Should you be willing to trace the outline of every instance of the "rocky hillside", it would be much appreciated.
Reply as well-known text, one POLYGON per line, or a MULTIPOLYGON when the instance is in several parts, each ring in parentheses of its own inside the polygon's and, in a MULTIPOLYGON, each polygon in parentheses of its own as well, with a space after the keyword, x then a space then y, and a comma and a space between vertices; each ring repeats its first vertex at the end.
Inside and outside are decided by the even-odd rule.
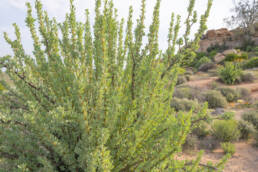
MULTIPOLYGON (((243 46, 246 36, 240 29, 230 30, 226 29, 228 28, 220 28, 222 29, 215 30, 211 30, 207 31, 206 36, 205 34, 200 42, 200 47, 199 52, 206 52, 209 47, 216 45, 222 45, 228 48, 228 49, 232 49, 237 48, 243 46)), ((256 45, 258 45, 258 24, 252 28, 251 31, 252 34, 251 39, 254 43, 256 45)))

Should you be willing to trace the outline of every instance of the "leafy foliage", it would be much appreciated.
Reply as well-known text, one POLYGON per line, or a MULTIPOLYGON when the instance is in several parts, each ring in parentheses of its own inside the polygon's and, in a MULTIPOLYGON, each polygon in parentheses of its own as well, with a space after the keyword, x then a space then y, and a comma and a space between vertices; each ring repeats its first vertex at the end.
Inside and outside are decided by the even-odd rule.
POLYGON ((254 68, 258 67, 258 57, 254 57, 250 59, 249 60, 244 62, 243 64, 243 68, 246 69, 254 68))
POLYGON ((226 142, 234 141, 239 139, 240 133, 238 129, 238 125, 237 121, 233 120, 215 120, 212 126, 213 134, 217 139, 221 141, 226 142))
MULTIPOLYGON (((5 170, 14 171, 105 171, 175 171, 181 170, 192 171, 200 171, 207 167, 199 166, 200 156, 191 163, 174 159, 175 154, 179 152, 186 137, 190 131, 192 118, 191 112, 177 114, 170 105, 174 88, 180 68, 190 62, 194 57, 194 53, 198 48, 198 42, 207 28, 206 23, 212 2, 208 0, 207 11, 200 17, 200 27, 192 41, 189 37, 191 28, 197 21, 197 15, 194 9, 195 0, 190 0, 186 22, 186 30, 182 39, 178 35, 180 28, 180 16, 176 17, 172 14, 168 38, 168 48, 164 54, 160 52, 158 42, 160 0, 157 0, 153 13, 153 20, 149 28, 149 32, 145 35, 145 13, 146 9, 145 0, 142 0, 141 13, 133 30, 133 10, 130 6, 126 29, 124 32, 124 20, 118 21, 117 13, 112 0, 96 0, 95 9, 95 18, 92 31, 88 10, 86 10, 86 22, 80 22, 76 20, 74 2, 70 0, 70 12, 62 23, 58 23, 55 18, 51 19, 43 9, 40 1, 36 0, 35 5, 37 17, 33 16, 31 4, 27 3, 27 14, 26 23, 31 33, 34 48, 32 56, 25 53, 21 40, 19 27, 14 23, 16 39, 12 41, 5 32, 5 38, 12 48, 14 53, 1 58, 0 64, 13 82, 14 88, 7 83, 1 82, 6 89, 1 93, 0 134, 0 154, 6 164, 5 170), (147 43, 142 43, 146 35, 147 43)), ((221 169, 227 158, 226 156, 221 162, 211 169, 221 169)), ((195 121, 204 116, 200 113, 195 121)))
POLYGON ((241 134, 240 139, 247 140, 248 140, 255 131, 255 130, 252 124, 247 121, 241 120, 238 122, 238 127, 240 131, 241 134))
POLYGON ((229 142, 223 142, 225 143, 221 143, 221 146, 225 154, 229 154, 233 155, 236 151, 235 149, 235 145, 229 142))
POLYGON ((207 91, 203 93, 204 99, 204 100, 208 102, 209 108, 222 108, 226 107, 227 103, 227 101, 225 97, 218 91, 214 90, 211 90, 207 91))
POLYGON ((229 62, 224 65, 226 66, 222 66, 218 69, 218 73, 221 80, 226 84, 235 84, 238 79, 240 79, 241 73, 242 75, 242 70, 238 64, 234 64, 229 62))

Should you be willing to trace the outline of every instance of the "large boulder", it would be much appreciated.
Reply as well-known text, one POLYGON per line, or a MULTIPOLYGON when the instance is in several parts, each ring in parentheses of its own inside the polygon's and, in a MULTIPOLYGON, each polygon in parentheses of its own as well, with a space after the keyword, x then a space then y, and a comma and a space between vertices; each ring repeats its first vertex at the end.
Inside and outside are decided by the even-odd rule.
POLYGON ((223 61, 226 57, 223 53, 217 53, 214 57, 214 61, 217 63, 219 63, 223 61))
POLYGON ((227 49, 229 50, 225 50, 222 54, 226 56, 226 55, 231 54, 238 54, 237 50, 233 49, 227 49))

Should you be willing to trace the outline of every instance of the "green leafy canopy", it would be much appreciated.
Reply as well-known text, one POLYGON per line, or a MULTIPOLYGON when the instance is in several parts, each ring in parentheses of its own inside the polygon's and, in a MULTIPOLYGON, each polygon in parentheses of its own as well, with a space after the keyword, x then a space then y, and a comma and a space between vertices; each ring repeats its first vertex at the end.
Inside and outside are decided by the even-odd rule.
MULTIPOLYGON (((221 169, 226 159, 224 159, 213 167, 199 164, 201 156, 195 161, 182 161, 176 160, 175 155, 181 150, 181 146, 191 129, 192 113, 176 113, 170 106, 179 68, 190 62, 195 56, 194 52, 198 49, 198 43, 207 27, 206 22, 211 8, 212 0, 208 0, 207 10, 200 18, 200 26, 193 40, 189 38, 191 28, 197 21, 197 15, 194 9, 195 0, 189 0, 188 16, 186 20, 186 30, 183 37, 179 37, 180 23, 180 17, 172 14, 168 37, 168 49, 163 53, 159 50, 158 40, 160 0, 157 0, 153 13, 153 18, 148 34, 145 34, 145 13, 146 9, 145 0, 142 0, 141 13, 134 29, 133 19, 133 10, 130 6, 129 16, 126 22, 126 28, 124 19, 119 21, 117 11, 114 7, 112 0, 96 0, 94 24, 89 23, 89 10, 85 10, 86 22, 80 22, 76 20, 74 1, 70 0, 70 12, 62 23, 57 22, 55 18, 50 19, 39 0, 35 0, 36 17, 33 16, 31 4, 27 3, 27 13, 26 24, 30 31, 33 42, 33 55, 26 54, 22 45, 19 27, 14 23, 16 39, 12 41, 5 32, 5 38, 12 48, 14 55, 9 55, 1 58, 0 63, 1 68, 11 79, 11 83, 1 82, 5 89, 1 92, 0 107, 0 153, 1 157, 0 168, 10 171, 91 171, 124 171, 193 171, 221 169), (146 35, 148 42, 143 45, 143 39, 146 35)), ((198 122, 198 116, 194 118, 198 122)), ((203 116, 202 112, 199 117, 203 116)))

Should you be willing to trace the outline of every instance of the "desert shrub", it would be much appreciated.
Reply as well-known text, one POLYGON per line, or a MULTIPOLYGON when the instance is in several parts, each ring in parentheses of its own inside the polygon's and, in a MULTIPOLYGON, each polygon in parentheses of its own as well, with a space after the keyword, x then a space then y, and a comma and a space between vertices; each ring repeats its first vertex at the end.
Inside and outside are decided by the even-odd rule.
MULTIPOLYGON (((189 61, 198 47, 198 43, 205 30, 212 1, 208 0, 208 9, 201 18, 200 28, 193 39, 189 38, 192 22, 196 20, 196 15, 192 16, 193 12, 194 0, 190 0, 189 13, 189 19, 186 23, 187 28, 186 33, 183 37, 185 41, 180 41, 180 46, 173 40, 177 40, 180 26, 179 18, 172 17, 168 39, 168 49, 162 54, 159 48, 159 14, 160 0, 157 0, 153 13, 153 19, 148 33, 145 33, 146 0, 142 0, 142 9, 138 20, 133 25, 133 9, 130 8, 127 21, 120 20, 112 0, 96 0, 94 24, 91 24, 91 18, 86 10, 85 22, 77 21, 74 3, 70 0, 70 13, 64 18, 64 22, 60 23, 48 16, 39 0, 35 0, 36 12, 32 11, 31 5, 27 3, 27 12, 26 25, 31 33, 33 44, 33 53, 26 54, 21 41, 21 34, 18 26, 14 24, 16 38, 12 41, 5 32, 4 36, 7 42, 12 47, 13 53, 0 58, 0 65, 1 71, 5 71, 12 80, 14 85, 6 87, 6 92, 10 92, 17 99, 11 99, 7 94, 4 100, 10 104, 14 100, 18 100, 19 109, 13 109, 0 102, 0 151, 1 159, 8 163, 11 171, 54 171, 79 172, 150 171, 177 171, 194 169, 198 172, 204 168, 198 166, 198 161, 194 161, 194 165, 185 166, 185 160, 177 160, 173 157, 181 148, 187 135, 189 134, 191 125, 191 113, 183 113, 179 115, 170 107, 170 103, 179 68, 189 61), (146 36, 146 43, 142 42, 146 36), (180 47, 180 51, 175 51, 180 47)), ((216 167, 221 168, 221 164, 216 167)))
POLYGON ((211 45, 207 50, 208 54, 209 53, 213 51, 219 52, 223 52, 225 50, 229 48, 224 44, 220 45, 221 44, 213 44, 215 45, 211 45))
POLYGON ((235 113, 233 112, 224 112, 226 113, 222 114, 220 118, 224 120, 230 120, 234 119, 235 115, 235 113))
POLYGON ((175 85, 180 85, 186 83, 188 81, 186 76, 184 75, 179 75, 177 79, 177 84, 175 85))
POLYGON ((177 111, 188 111, 192 109, 194 106, 194 108, 197 113, 200 109, 200 104, 199 106, 198 101, 186 99, 173 98, 171 102, 171 107, 175 109, 177 111))
POLYGON ((258 131, 256 131, 254 137, 254 146, 257 147, 258 147, 258 131))
POLYGON ((218 91, 214 90, 210 90, 203 93, 204 102, 205 101, 207 101, 209 106, 209 108, 222 108, 226 107, 227 103, 227 101, 225 97, 218 91))
POLYGON ((226 98, 228 102, 234 102, 238 100, 239 96, 239 92, 237 90, 230 88, 222 87, 224 88, 217 88, 217 90, 221 92, 222 95, 226 98))
POLYGON ((238 92, 239 96, 239 98, 247 100, 250 98, 251 92, 251 91, 246 88, 237 88, 236 91, 238 92))
POLYGON ((209 126, 206 122, 202 121, 193 129, 192 134, 196 135, 197 137, 201 139, 204 138, 210 134, 210 131, 209 126))
POLYGON ((247 74, 242 74, 240 77, 240 81, 243 82, 253 82, 255 80, 254 76, 250 73, 245 73, 247 74))
POLYGON ((199 69, 200 66, 208 63, 211 63, 211 60, 207 57, 205 56, 203 57, 197 61, 197 62, 194 67, 197 69, 199 69))
POLYGON ((174 92, 173 96, 177 98, 183 99, 184 98, 192 100, 196 100, 196 99, 200 101, 201 100, 202 100, 201 90, 198 88, 187 86, 179 86, 181 87, 177 87, 174 92))
POLYGON ((225 143, 221 143, 221 146, 225 154, 229 154, 233 155, 236 151, 235 149, 235 145, 229 142, 223 142, 225 143))
POLYGON ((241 119, 238 123, 238 128, 240 132, 240 139, 246 140, 249 139, 254 132, 255 130, 252 124, 246 121, 242 120, 241 119))
POLYGON ((225 59, 223 60, 226 62, 243 61, 242 60, 248 59, 248 54, 247 53, 243 53, 239 55, 237 54, 233 54, 235 53, 226 55, 225 59))
POLYGON ((218 148, 220 146, 220 142, 214 137, 213 136, 210 136, 206 137, 202 139, 200 139, 199 145, 199 149, 204 149, 211 150, 211 151, 218 148))
POLYGON ((244 62, 242 66, 244 69, 249 69, 258 67, 258 57, 254 57, 244 62))
POLYGON ((188 150, 195 150, 197 148, 198 140, 198 139, 195 135, 189 134, 186 138, 185 143, 183 145, 183 150, 187 151, 188 150))
POLYGON ((212 125, 212 132, 215 137, 219 140, 223 142, 229 142, 238 140, 240 136, 240 131, 238 129, 238 125, 237 121, 233 120, 215 120, 212 125))
POLYGON ((228 84, 235 84, 236 81, 240 79, 242 72, 242 70, 238 64, 229 63, 229 62, 224 65, 226 66, 223 66, 219 67, 218 71, 219 77, 223 83, 228 84))
POLYGON ((242 119, 248 122, 249 122, 254 125, 254 126, 258 131, 258 111, 248 111, 250 112, 245 112, 242 117, 242 119))

